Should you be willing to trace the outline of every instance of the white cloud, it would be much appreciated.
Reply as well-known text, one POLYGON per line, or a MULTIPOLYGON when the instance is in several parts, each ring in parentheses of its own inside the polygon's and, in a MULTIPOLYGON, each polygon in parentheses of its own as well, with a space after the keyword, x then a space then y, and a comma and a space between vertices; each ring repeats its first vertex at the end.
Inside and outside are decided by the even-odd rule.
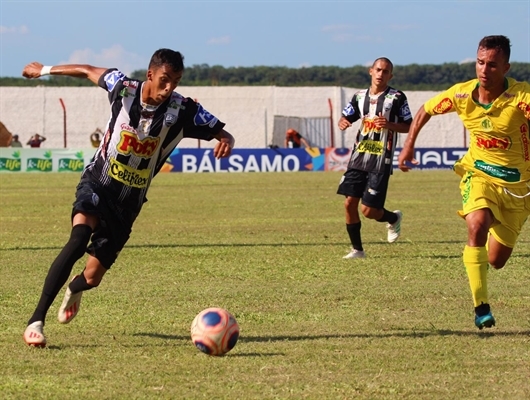
POLYGON ((324 26, 322 29, 323 32, 335 32, 346 31, 350 31, 354 29, 354 27, 353 25, 343 24, 335 24, 337 25, 332 25, 324 26))
POLYGON ((218 37, 209 39, 207 42, 207 44, 214 45, 225 45, 230 43, 231 41, 231 37, 229 36, 221 36, 223 37, 218 37))
POLYGON ((126 74, 129 74, 136 70, 147 69, 149 60, 144 57, 127 51, 120 45, 113 45, 112 47, 103 49, 98 53, 91 49, 75 50, 70 56, 68 60, 61 63, 72 64, 89 64, 98 67, 106 67, 110 68, 115 67, 126 74))
POLYGON ((467 58, 465 59, 460 61, 459 64, 473 63, 476 62, 476 58, 467 58))
POLYGON ((29 30, 26 25, 23 25, 16 27, 0 26, 0 34, 25 34, 29 33, 29 30))

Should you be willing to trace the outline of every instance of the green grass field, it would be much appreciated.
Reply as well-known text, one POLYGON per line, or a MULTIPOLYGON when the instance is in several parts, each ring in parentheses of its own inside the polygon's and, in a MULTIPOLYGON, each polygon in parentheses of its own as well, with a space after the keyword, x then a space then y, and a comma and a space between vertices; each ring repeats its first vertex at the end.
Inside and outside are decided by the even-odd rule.
MULTIPOLYGON (((340 173, 161 174, 154 180, 149 199, 135 225, 131 239, 99 287, 84 294, 80 313, 68 326, 57 323, 56 316, 63 290, 50 310, 45 331, 49 342, 46 349, 28 348, 21 336, 39 296, 47 269, 68 238, 77 174, 0 174, 0 335, 0 399, 11 399, 381 399, 530 399, 530 242, 526 226, 507 268, 489 273, 490 298, 498 327, 480 332, 473 325, 473 307, 461 255, 466 238, 465 224, 455 213, 459 207, 458 178, 451 171, 396 173, 392 179, 386 208, 404 211, 403 234, 397 243, 387 244, 385 225, 363 219, 363 236, 367 258, 362 260, 342 260, 350 248, 344 224, 343 198, 335 194, 340 173), (224 357, 211 357, 197 351, 189 337, 190 323, 199 311, 210 306, 221 306, 235 314, 242 332, 237 346, 224 357)), ((74 268, 74 273, 81 271, 85 257, 74 268)))

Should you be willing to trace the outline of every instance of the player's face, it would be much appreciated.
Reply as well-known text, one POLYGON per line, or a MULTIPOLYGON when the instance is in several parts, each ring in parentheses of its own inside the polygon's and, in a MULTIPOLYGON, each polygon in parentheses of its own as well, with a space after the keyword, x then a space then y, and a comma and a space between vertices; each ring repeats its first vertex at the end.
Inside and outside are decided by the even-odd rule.
POLYGON ((371 79, 372 85, 375 85, 377 87, 387 87, 388 83, 392 77, 392 69, 391 65, 387 62, 383 60, 379 60, 370 68, 369 73, 371 75, 371 79))
POLYGON ((500 51, 496 49, 491 49, 479 48, 477 53, 476 70, 477 77, 479 80, 481 86, 486 89, 491 89, 499 87, 504 87, 504 78, 510 67, 510 65, 506 60, 505 55, 500 51))
POLYGON ((161 103, 167 99, 180 82, 183 75, 183 71, 175 71, 170 67, 166 65, 162 65, 161 67, 148 70, 147 77, 151 85, 151 89, 152 97, 157 103, 161 103))

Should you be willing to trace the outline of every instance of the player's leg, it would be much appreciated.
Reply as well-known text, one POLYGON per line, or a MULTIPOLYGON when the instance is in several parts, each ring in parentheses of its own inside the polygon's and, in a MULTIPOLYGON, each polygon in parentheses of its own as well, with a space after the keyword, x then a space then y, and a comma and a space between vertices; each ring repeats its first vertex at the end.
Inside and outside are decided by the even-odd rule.
POLYGON ((84 254, 93 231, 93 227, 97 225, 97 218, 89 215, 85 215, 77 214, 73 221, 73 225, 70 236, 68 241, 52 264, 45 279, 43 289, 39 301, 35 310, 28 322, 24 335, 24 339, 28 345, 44 346, 46 342, 43 332, 46 315, 57 295, 66 282, 71 272, 74 265, 84 254))
POLYGON ((337 193, 345 196, 344 204, 345 208, 346 229, 352 246, 351 251, 343 258, 347 259, 356 258, 364 258, 365 255, 362 243, 361 232, 361 222, 359 212, 359 203, 366 185, 367 173, 363 171, 348 169, 341 179, 337 193))
POLYGON ((495 326, 495 320, 491 312, 488 295, 488 252, 486 246, 490 229, 496 222, 496 217, 499 213, 498 204, 499 188, 490 184, 487 180, 467 172, 462 178, 460 185, 463 207, 459 214, 465 219, 468 233, 468 240, 463 252, 463 262, 466 269, 475 310, 475 324, 479 329, 495 326))
POLYGON ((468 240, 463 252, 463 260, 468 277, 474 305, 475 309, 475 324, 480 329, 495 325, 495 320, 491 313, 488 296, 487 276, 488 272, 488 253, 486 249, 486 244, 488 235, 488 231, 493 222, 493 215, 490 209, 484 208, 469 213, 465 217, 468 233, 468 240))
POLYGON ((100 284, 105 274, 114 263, 118 255, 128 240, 136 215, 111 203, 102 203, 100 207, 101 219, 101 223, 92 235, 92 240, 88 250, 89 256, 85 267, 83 271, 71 281, 66 290, 63 301, 58 312, 58 320, 62 323, 68 323, 76 316, 79 311, 83 292, 87 291, 96 287, 100 284))
POLYGON ((399 238, 401 231, 402 212, 398 210, 391 212, 385 209, 384 206, 386 199, 390 174, 388 171, 384 173, 370 173, 368 177, 368 184, 362 199, 361 211, 366 218, 373 219, 379 222, 386 223, 387 231, 387 239, 389 243, 393 243, 399 238))

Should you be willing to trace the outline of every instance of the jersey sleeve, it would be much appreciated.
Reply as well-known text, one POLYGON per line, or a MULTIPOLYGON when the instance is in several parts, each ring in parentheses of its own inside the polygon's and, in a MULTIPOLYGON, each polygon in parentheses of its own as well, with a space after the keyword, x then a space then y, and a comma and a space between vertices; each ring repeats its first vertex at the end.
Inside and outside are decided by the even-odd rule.
POLYGON ((400 94, 397 101, 397 111, 396 109, 397 117, 397 122, 400 123, 411 124, 413 119, 408 100, 406 96, 403 92, 399 91, 400 94))
POLYGON ((358 103, 356 100, 357 96, 355 95, 354 95, 351 100, 348 104, 342 111, 342 116, 346 118, 351 124, 361 118, 361 112, 359 108, 358 103))
POLYGON ((196 102, 190 98, 186 98, 186 102, 185 116, 184 126, 183 124, 184 137, 189 138, 194 138, 209 141, 224 128, 225 124, 212 114, 207 111, 201 104, 196 102))
POLYGON ((455 105, 454 100, 454 96, 458 86, 459 85, 455 85, 450 88, 443 92, 442 92, 425 102, 424 107, 425 112, 432 116, 436 115, 445 114, 457 111, 455 105))
POLYGON ((100 78, 98 82, 98 86, 102 88, 108 92, 109 102, 112 103, 118 96, 123 86, 123 82, 126 77, 122 72, 114 68, 111 68, 104 72, 100 78))

